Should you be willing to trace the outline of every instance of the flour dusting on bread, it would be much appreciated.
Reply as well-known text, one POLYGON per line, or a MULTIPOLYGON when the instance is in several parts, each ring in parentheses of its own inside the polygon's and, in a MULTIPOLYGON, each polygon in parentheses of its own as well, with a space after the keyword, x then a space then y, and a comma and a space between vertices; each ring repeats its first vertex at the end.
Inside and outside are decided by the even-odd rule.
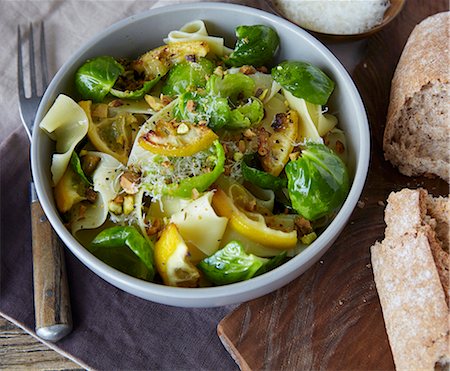
POLYGON ((450 121, 449 111, 450 85, 450 55, 449 50, 450 30, 450 12, 443 12, 429 17, 416 26, 409 38, 402 53, 392 81, 389 106, 383 144, 386 159, 399 168, 400 172, 409 176, 425 175, 430 176, 438 176, 450 183, 450 153, 449 149, 450 121))
POLYGON ((371 256, 375 282, 382 307, 383 315, 396 367, 399 370, 421 369, 434 370, 436 366, 450 363, 449 326, 449 279, 448 212, 449 208, 448 199, 443 197, 435 198, 422 189, 416 190, 405 189, 390 194, 385 212, 386 229, 384 240, 371 247, 371 256))

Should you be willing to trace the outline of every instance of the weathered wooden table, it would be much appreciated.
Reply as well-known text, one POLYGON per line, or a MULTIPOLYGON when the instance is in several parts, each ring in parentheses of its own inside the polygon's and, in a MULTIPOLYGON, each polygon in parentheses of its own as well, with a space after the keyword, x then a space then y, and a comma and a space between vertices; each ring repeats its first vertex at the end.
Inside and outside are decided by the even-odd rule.
MULTIPOLYGON (((238 356, 252 369, 306 369, 347 369, 351 366, 360 369, 389 369, 393 366, 370 265, 369 248, 374 241, 383 237, 384 225, 383 219, 384 201, 391 190, 407 187, 426 186, 433 194, 445 194, 449 187, 443 181, 403 177, 384 160, 382 154, 382 136, 389 96, 390 81, 399 57, 408 36, 415 25, 427 16, 448 9, 447 0, 407 0, 405 8, 396 20, 384 30, 361 43, 347 45, 348 48, 361 48, 360 60, 346 62, 356 65, 352 75, 366 105, 372 132, 372 152, 370 172, 360 205, 355 211, 349 224, 339 239, 322 260, 294 282, 272 294, 243 305, 221 324, 222 335, 227 336, 229 342, 234 344, 238 356), (251 317, 251 321, 241 325, 251 317), (292 307, 286 308, 287 302, 292 307), (314 307, 314 312, 308 309, 314 307)), ((26 368, 41 369, 79 369, 78 365, 68 360, 4 319, 0 317, 0 369, 26 368)))

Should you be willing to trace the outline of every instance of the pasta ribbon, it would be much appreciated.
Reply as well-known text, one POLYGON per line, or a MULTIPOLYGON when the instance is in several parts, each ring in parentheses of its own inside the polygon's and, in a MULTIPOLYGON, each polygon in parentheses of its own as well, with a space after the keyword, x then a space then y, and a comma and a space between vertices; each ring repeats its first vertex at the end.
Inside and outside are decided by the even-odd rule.
POLYGON ((101 158, 100 162, 93 175, 94 190, 99 193, 96 201, 92 204, 77 204, 72 210, 71 218, 72 222, 71 228, 73 235, 83 229, 92 229, 100 227, 106 220, 109 212, 108 207, 109 202, 114 199, 120 189, 119 177, 122 173, 123 165, 113 157, 105 153, 92 151, 87 153, 101 158))
POLYGON ((89 124, 88 119, 83 109, 71 98, 65 95, 60 94, 39 125, 39 127, 47 132, 51 139, 56 140, 56 153, 53 155, 51 169, 53 185, 57 185, 65 172, 70 161, 71 156, 77 144, 84 138, 87 133, 89 124))
POLYGON ((205 25, 202 20, 195 20, 184 25, 178 30, 171 31, 168 35, 168 37, 164 39, 164 42, 168 44, 177 42, 200 41, 206 41, 210 48, 211 52, 220 57, 226 54, 229 54, 232 50, 225 47, 223 38, 217 37, 209 36, 205 25))

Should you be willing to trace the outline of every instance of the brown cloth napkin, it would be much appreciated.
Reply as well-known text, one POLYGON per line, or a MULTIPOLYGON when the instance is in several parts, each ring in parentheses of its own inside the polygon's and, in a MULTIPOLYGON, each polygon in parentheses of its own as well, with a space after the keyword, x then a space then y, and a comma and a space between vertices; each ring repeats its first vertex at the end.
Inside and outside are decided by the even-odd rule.
MULTIPOLYGON (((237 366, 222 345, 216 333, 216 325, 233 307, 190 309, 165 306, 141 299, 120 290, 101 279, 82 264, 67 248, 66 259, 74 325, 73 332, 53 346, 55 350, 69 357, 86 368, 104 370, 138 370, 149 369, 156 370, 235 370, 237 366)), ((10 319, 34 336, 34 317, 32 283, 32 261, 29 198, 29 144, 24 130, 19 128, 0 144, 0 200, 1 204, 0 249, 0 314, 10 319)))

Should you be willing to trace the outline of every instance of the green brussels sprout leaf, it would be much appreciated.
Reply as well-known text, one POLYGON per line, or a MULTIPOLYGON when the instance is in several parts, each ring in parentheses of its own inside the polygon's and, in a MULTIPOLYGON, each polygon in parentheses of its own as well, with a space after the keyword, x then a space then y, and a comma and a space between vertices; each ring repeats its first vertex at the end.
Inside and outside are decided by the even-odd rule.
POLYGON ((267 26, 261 25, 244 26, 238 26, 235 31, 237 40, 234 50, 225 61, 227 65, 237 67, 245 65, 251 65, 257 67, 271 63, 278 49, 279 43, 279 37, 275 30, 267 26))
POLYGON ((339 157, 331 150, 323 144, 313 143, 309 143, 302 152, 301 157, 294 161, 291 161, 286 165, 285 170, 288 180, 288 192, 294 209, 301 215, 307 219, 313 221, 318 219, 332 212, 342 204, 348 194, 350 181, 347 169, 345 165, 339 157))
POLYGON ((325 105, 334 89, 335 84, 326 74, 317 67, 307 62, 295 61, 284 61, 272 69, 271 73, 274 80, 297 98, 302 98, 311 103, 321 105, 325 105))
POLYGON ((201 58, 195 62, 187 62, 176 65, 171 69, 164 85, 162 88, 162 93, 171 96, 178 96, 188 91, 192 91, 198 88, 202 88, 206 87, 207 77, 213 73, 214 67, 214 63, 206 58, 201 58))
POLYGON ((114 85, 120 74, 124 72, 123 66, 112 57, 108 56, 101 56, 86 61, 77 71, 75 75, 75 85, 78 91, 81 95, 83 99, 91 99, 96 102, 101 102, 110 91, 114 85))
POLYGON ((174 107, 174 116, 178 119, 197 123, 204 120, 212 130, 217 130, 224 126, 228 122, 230 121, 231 110, 228 104, 228 100, 226 98, 222 98, 209 95, 201 94, 197 92, 188 92, 181 95, 179 98, 178 104, 174 107))
POLYGON ((258 124, 263 119, 264 115, 264 107, 261 101, 254 97, 248 98, 248 102, 242 105, 231 111, 230 119, 225 126, 229 129, 240 129, 247 128, 254 125, 258 124))
POLYGON ((268 261, 267 259, 258 257, 252 254, 247 254, 241 244, 236 241, 232 241, 212 255, 202 260, 197 266, 203 273, 208 280, 214 284, 219 285, 223 285, 245 280, 252 278, 259 269, 268 261))
POLYGON ((262 265, 255 274, 254 276, 257 276, 263 274, 276 268, 285 262, 287 254, 287 253, 288 252, 284 251, 279 254, 273 257, 262 265))
POLYGON ((73 151, 71 156, 70 163, 73 169, 87 185, 93 185, 93 184, 86 176, 82 168, 80 159, 76 152, 74 151, 73 151))
POLYGON ((250 166, 251 159, 249 155, 245 155, 241 164, 241 169, 243 177, 245 180, 261 188, 266 189, 278 190, 287 186, 287 179, 278 177, 259 169, 250 166))
POLYGON ((255 81, 248 76, 241 73, 234 74, 228 74, 221 77, 213 74, 208 81, 206 87, 207 92, 211 95, 229 99, 234 105, 240 100, 244 100, 249 98, 254 95, 255 89, 255 81))
POLYGON ((118 98, 123 99, 127 99, 138 100, 143 98, 145 94, 146 94, 159 82, 160 78, 160 76, 158 76, 152 80, 146 81, 142 83, 142 87, 135 90, 122 90, 114 88, 110 89, 110 94, 118 98))
MULTIPOLYGON (((128 226, 113 226, 115 227, 107 228, 98 234, 91 243, 90 249, 97 257, 97 254, 108 260, 112 265, 118 268, 126 266, 121 260, 121 254, 118 254, 116 249, 127 250, 131 251, 147 269, 146 279, 151 280, 153 279, 155 272, 153 261, 153 247, 150 242, 143 237, 134 227, 128 226)), ((129 254, 125 254, 122 258, 132 260, 129 254)), ((140 271, 139 264, 130 266, 140 271)))

